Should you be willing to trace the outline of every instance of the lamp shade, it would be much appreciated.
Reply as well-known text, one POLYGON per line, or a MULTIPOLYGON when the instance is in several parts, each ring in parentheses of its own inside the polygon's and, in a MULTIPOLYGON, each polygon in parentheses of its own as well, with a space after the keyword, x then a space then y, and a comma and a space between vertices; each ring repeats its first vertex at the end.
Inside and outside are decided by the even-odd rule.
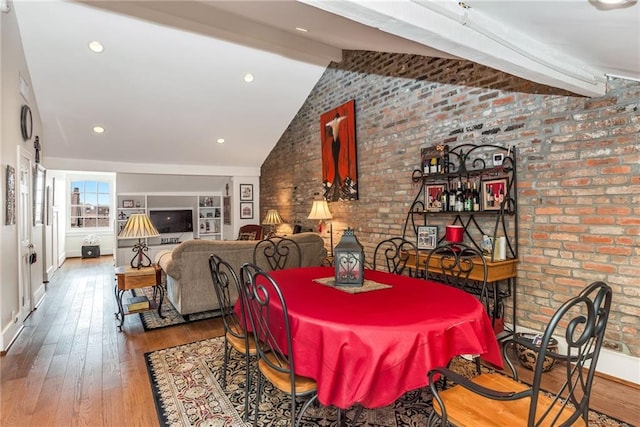
POLYGON ((276 209, 271 209, 267 211, 267 213, 262 222, 262 224, 267 225, 276 225, 281 224, 284 222, 282 218, 279 214, 276 209))
POLYGON ((465 228, 461 225, 446 225, 445 240, 452 243, 461 243, 463 240, 465 228))
POLYGON ((332 215, 329 209, 328 204, 326 200, 321 200, 319 201, 317 200, 313 202, 311 211, 307 219, 317 220, 321 220, 332 219, 332 215))
POLYGON ((130 215, 123 228, 118 235, 118 239, 131 239, 136 238, 138 239, 151 237, 155 237, 160 235, 156 228, 151 221, 148 215, 143 213, 135 213, 130 215))

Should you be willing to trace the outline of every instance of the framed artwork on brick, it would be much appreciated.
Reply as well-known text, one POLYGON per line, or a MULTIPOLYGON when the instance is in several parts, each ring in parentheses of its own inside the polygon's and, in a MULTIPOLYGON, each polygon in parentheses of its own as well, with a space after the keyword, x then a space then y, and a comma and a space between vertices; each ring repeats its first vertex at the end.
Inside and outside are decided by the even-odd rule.
POLYGON ((331 110, 320 115, 321 135, 322 167, 323 195, 327 201, 358 200, 358 189, 355 120, 355 100, 351 100, 331 110))

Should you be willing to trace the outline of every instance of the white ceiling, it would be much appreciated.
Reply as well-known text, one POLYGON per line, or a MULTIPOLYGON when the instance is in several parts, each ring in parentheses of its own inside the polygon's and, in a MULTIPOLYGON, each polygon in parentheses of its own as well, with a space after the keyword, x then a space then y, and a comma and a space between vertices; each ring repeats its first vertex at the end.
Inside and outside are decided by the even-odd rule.
POLYGON ((254 175, 331 61, 340 61, 342 49, 372 50, 469 59, 531 80, 590 96, 604 94, 606 73, 640 79, 640 5, 634 2, 613 10, 589 0, 542 1, 538 0, 467 0, 463 8, 455 0, 328 1, 324 0, 200 1, 132 1, 77 2, 17 0, 14 4, 36 100, 44 126, 41 138, 45 163, 51 168, 65 169, 254 175), (94 39, 103 42, 105 51, 97 56, 86 47, 94 39), (242 78, 247 71, 255 75, 254 83, 246 84, 242 78), (96 124, 107 128, 100 136, 91 131, 96 124), (307 33, 296 31, 295 27, 307 28, 307 33), (222 136, 224 144, 215 143, 222 136))

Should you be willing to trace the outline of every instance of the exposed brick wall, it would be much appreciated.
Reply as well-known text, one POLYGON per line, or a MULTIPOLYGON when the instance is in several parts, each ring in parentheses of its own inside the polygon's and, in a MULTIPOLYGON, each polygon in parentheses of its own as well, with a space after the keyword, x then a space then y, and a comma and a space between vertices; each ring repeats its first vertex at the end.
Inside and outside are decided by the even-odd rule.
POLYGON ((471 62, 369 52, 347 52, 343 61, 328 68, 263 165, 261 173, 261 218, 267 209, 276 207, 288 223, 279 229, 286 234, 295 223, 316 226, 306 218, 314 200, 321 197, 320 114, 355 98, 359 189, 359 201, 330 203, 334 220, 334 245, 348 225, 353 228, 369 254, 380 239, 402 234, 406 213, 418 190, 410 180, 412 170, 419 166, 420 149, 444 141, 452 146, 464 142, 515 145, 518 150, 518 206, 519 212, 518 325, 541 329, 557 306, 593 280, 604 280, 614 288, 614 305, 607 336, 612 346, 640 358, 640 124, 640 84, 622 80, 611 80, 606 97, 586 98, 543 86, 471 62))

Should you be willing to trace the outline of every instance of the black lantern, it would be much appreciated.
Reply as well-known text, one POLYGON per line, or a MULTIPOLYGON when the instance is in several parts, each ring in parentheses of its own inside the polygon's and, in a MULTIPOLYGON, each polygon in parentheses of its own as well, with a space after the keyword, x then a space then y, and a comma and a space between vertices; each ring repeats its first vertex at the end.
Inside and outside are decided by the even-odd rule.
POLYGON ((335 286, 359 287, 363 285, 364 275, 364 252, 363 247, 357 239, 354 233, 353 229, 348 228, 344 233, 340 241, 336 246, 334 250, 335 282, 335 286))

